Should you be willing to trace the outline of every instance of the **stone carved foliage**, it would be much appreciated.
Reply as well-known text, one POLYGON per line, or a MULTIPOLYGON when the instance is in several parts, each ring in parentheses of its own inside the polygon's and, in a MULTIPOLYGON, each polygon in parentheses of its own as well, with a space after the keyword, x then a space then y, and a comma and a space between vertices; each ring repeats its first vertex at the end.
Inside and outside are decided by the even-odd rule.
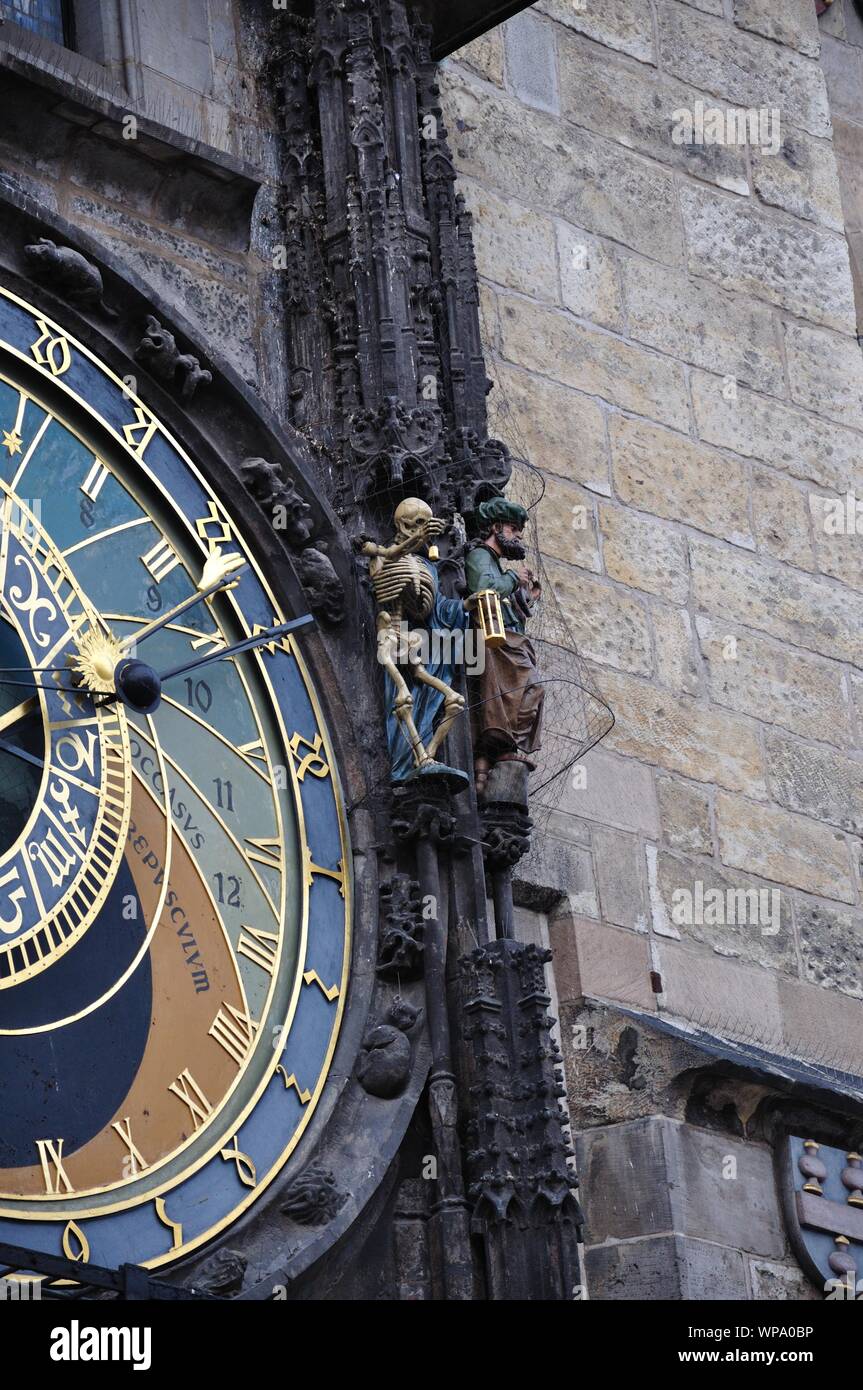
POLYGON ((426 29, 402 0, 346 0, 338 5, 316 5, 312 23, 287 15, 277 28, 278 80, 282 95, 286 206, 312 209, 301 236, 294 228, 288 238, 289 273, 285 283, 292 420, 328 442, 329 461, 324 470, 334 506, 352 531, 387 517, 405 496, 418 495, 438 512, 470 511, 478 488, 500 489, 509 477, 506 450, 488 440, 485 401, 488 384, 482 354, 471 218, 458 194, 426 29))
POLYGON ((406 874, 398 873, 380 887, 380 902, 379 946, 377 972, 382 978, 411 979, 420 974, 424 949, 422 907, 419 884, 406 874))
POLYGON ((578 1184, 566 1161, 572 1152, 564 1131, 566 1119, 557 1102, 565 1095, 559 1049, 552 1035, 544 970, 551 953, 538 947, 500 939, 474 951, 462 959, 464 1036, 468 1045, 474 1082, 470 1087, 472 1109, 468 1126, 469 1195, 482 1215, 493 1222, 509 1222, 517 1210, 523 1219, 544 1221, 555 1210, 574 1225, 580 1222, 580 1211, 571 1190, 578 1184))

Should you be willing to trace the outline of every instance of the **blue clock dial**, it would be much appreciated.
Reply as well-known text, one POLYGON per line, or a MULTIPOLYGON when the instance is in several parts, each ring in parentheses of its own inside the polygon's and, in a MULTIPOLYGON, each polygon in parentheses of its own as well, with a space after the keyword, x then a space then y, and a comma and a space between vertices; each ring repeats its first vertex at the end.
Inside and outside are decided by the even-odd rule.
POLYGON ((297 616, 283 611, 230 509, 150 408, 66 331, 14 296, 0 291, 0 1099, 10 1120, 0 1134, 0 1240, 105 1265, 167 1263, 223 1233, 282 1170, 316 1106, 333 1053, 347 988, 351 892, 350 855, 334 751, 297 634, 185 672, 189 663, 297 616), (176 670, 151 710, 118 699, 117 667, 134 658, 161 672, 176 670))

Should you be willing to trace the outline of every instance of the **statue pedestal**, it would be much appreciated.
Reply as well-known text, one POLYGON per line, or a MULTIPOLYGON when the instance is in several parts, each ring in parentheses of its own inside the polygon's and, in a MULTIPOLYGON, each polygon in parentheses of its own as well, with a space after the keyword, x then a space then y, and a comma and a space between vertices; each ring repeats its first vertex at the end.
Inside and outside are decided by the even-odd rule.
POLYGON ((528 811, 528 782, 530 769, 525 762, 513 759, 500 761, 491 769, 480 807, 484 859, 494 905, 496 932, 499 939, 512 939, 514 935, 514 919, 511 877, 512 868, 529 849, 532 824, 528 811))

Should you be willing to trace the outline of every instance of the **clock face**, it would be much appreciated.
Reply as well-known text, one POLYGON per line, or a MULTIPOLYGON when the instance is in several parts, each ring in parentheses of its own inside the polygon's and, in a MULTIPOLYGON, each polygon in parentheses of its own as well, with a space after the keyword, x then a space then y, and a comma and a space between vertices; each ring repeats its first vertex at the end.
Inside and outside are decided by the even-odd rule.
POLYGON ((345 996, 350 912, 350 859, 333 750, 297 636, 166 677, 159 706, 147 714, 110 697, 117 661, 136 659, 165 674, 286 620, 232 512, 228 487, 219 496, 141 398, 56 324, 10 293, 0 291, 0 1241, 103 1266, 165 1264, 223 1232, 281 1170, 314 1109, 333 1052, 345 996), (205 565, 233 554, 248 562, 232 585, 169 616, 198 593, 205 565))

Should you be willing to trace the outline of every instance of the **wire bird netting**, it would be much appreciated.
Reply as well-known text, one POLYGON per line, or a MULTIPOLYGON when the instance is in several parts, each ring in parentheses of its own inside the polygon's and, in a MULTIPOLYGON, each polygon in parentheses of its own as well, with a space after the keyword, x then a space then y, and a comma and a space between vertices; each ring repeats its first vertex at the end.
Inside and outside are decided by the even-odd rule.
MULTIPOLYGON (((496 338, 481 310, 482 334, 489 366, 495 379, 487 404, 489 434, 507 444, 513 457, 512 475, 506 490, 508 498, 526 508, 530 518, 523 540, 527 554, 525 564, 541 585, 542 596, 535 605, 526 629, 536 651, 537 668, 545 690, 541 748, 530 756, 537 765, 528 782, 532 808, 548 815, 561 807, 572 780, 570 775, 588 751, 609 733, 614 724, 614 713, 600 692, 585 659, 580 655, 574 632, 575 621, 564 608, 548 570, 542 547, 542 519, 552 504, 542 505, 546 490, 545 475, 530 460, 530 450, 519 422, 519 414, 507 392, 504 373, 497 370, 496 338)), ((574 537, 578 518, 574 508, 571 519, 574 537)))
POLYGON ((579 652, 570 621, 558 597, 543 556, 540 527, 540 504, 545 492, 545 479, 538 469, 522 460, 514 460, 511 478, 506 490, 508 498, 526 509, 531 517, 522 539, 527 553, 524 563, 541 585, 541 596, 535 604, 526 630, 536 652, 537 669, 545 691, 540 749, 530 755, 537 768, 530 776, 529 789, 532 807, 549 813, 559 808, 569 786, 571 772, 589 750, 609 732, 614 722, 614 714, 598 689, 587 664, 579 652))

